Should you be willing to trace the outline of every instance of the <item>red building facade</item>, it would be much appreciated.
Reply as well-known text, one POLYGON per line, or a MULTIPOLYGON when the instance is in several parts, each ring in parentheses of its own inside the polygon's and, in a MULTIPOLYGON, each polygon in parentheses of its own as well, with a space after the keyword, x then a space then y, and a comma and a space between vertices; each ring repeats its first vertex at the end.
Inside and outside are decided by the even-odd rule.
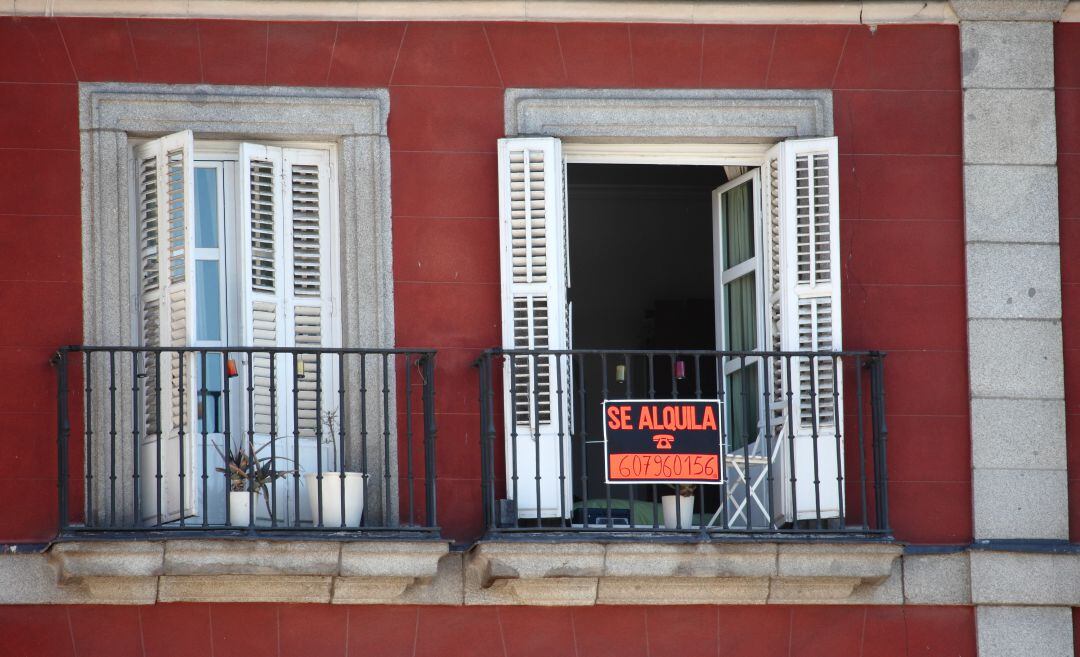
MULTIPOLYGON (((59 346, 85 342, 83 248, 86 195, 80 164, 80 84, 101 83, 386 89, 389 95, 388 142, 392 228, 393 346, 438 349, 435 371, 436 479, 441 535, 454 543, 450 554, 466 560, 485 535, 477 356, 501 344, 498 140, 505 136, 506 89, 829 90, 838 154, 840 270, 845 349, 886 351, 890 545, 904 545, 896 571, 962 558, 968 589, 891 597, 874 587, 833 604, 510 606, 465 604, 329 605, 272 599, 242 603, 199 601, 130 605, 64 604, 11 594, 11 605, 0 606, 0 655, 204 655, 238 650, 281 655, 715 655, 998 655, 976 627, 978 596, 967 570, 976 534, 973 506, 972 428, 974 420, 968 344, 971 288, 965 257, 965 144, 964 23, 832 24, 825 13, 819 24, 704 24, 641 22, 398 21, 356 22, 6 16, 0 19, 0 241, 5 255, 0 266, 0 361, 8 379, 0 398, 0 543, 12 546, 9 570, 47 554, 57 535, 57 374, 49 359, 59 346)), ((1080 28, 1062 21, 1053 28, 1061 264, 1060 286, 1070 498, 1076 500, 1073 315, 1076 284, 1069 259, 1080 217, 1080 28)), ((1080 524, 1076 501, 1066 506, 1069 531, 1057 551, 1070 552, 1080 524)), ((936 576, 952 583, 951 564, 936 576)), ((13 592, 29 586, 12 574, 13 592)))

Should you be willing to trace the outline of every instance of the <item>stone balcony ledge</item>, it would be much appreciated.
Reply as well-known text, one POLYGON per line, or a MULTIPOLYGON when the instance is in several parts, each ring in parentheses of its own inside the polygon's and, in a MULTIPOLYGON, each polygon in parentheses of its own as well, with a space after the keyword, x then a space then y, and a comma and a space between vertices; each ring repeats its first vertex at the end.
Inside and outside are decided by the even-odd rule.
POLYGON ((477 544, 465 558, 465 599, 467 604, 525 604, 554 605, 627 604, 756 604, 789 602, 823 604, 885 603, 903 601, 900 566, 903 549, 900 545, 861 543, 799 544, 762 542, 657 544, 653 543, 569 543, 496 541, 477 544))
POLYGON ((66 591, 90 602, 139 603, 195 601, 232 602, 279 602, 398 603, 417 596, 450 604, 460 603, 460 594, 434 586, 443 559, 450 551, 446 541, 330 541, 187 539, 152 541, 73 541, 54 544, 43 558, 54 572, 58 593, 66 591), (97 591, 108 599, 94 600, 97 591))

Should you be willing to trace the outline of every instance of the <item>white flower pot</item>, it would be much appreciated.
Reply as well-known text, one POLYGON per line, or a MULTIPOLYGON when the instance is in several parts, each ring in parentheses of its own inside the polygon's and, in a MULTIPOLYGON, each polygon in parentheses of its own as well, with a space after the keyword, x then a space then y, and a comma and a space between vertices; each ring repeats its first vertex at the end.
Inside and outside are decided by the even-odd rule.
POLYGON ((250 504, 251 494, 248 492, 236 492, 230 491, 228 500, 229 506, 229 522, 231 526, 242 527, 248 527, 250 519, 250 504))
POLYGON ((695 500, 694 496, 682 496, 679 502, 678 513, 676 507, 676 494, 662 496, 663 518, 665 529, 687 529, 691 528, 692 524, 694 505, 695 500), (677 515, 681 521, 678 525, 676 519, 677 515))
MULTIPOLYGON (((322 499, 322 526, 329 527, 340 526, 342 521, 341 494, 342 478, 340 472, 323 472, 321 481, 322 499)), ((357 472, 345 472, 344 482, 345 522, 346 527, 359 527, 364 505, 363 473, 357 472)), ((316 473, 305 473, 305 479, 313 526, 319 526, 319 497, 317 488, 318 482, 316 473)))

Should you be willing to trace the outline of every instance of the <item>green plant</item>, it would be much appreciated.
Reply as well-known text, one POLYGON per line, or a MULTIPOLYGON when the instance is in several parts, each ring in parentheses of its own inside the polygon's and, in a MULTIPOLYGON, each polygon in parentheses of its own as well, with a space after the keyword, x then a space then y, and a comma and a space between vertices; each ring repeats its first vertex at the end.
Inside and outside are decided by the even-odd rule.
MULTIPOLYGON (((277 469, 274 456, 259 458, 258 454, 269 446, 269 442, 258 449, 254 448, 253 442, 249 441, 247 445, 233 449, 229 455, 224 454, 220 448, 215 447, 225 463, 224 467, 214 468, 219 473, 228 473, 230 492, 248 492, 262 496, 268 512, 271 513, 269 484, 274 480, 283 478, 296 471, 291 469, 277 469)), ((291 461, 284 457, 275 457, 279 460, 291 461)))
POLYGON ((696 489, 696 484, 669 484, 669 486, 676 490, 678 495, 684 497, 693 495, 696 489))

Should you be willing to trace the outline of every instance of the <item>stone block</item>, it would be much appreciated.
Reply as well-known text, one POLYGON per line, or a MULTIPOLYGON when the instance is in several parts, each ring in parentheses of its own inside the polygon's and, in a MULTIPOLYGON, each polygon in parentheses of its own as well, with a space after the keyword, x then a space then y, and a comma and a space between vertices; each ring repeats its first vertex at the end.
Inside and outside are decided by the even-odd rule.
POLYGON ((891 574, 893 563, 902 555, 902 546, 889 544, 855 544, 851 543, 829 544, 778 544, 777 577, 781 579, 790 578, 828 578, 832 577, 871 582, 882 582, 891 574))
POLYGON ((330 541, 201 540, 174 540, 166 543, 164 565, 165 573, 171 575, 333 575, 338 573, 340 543, 330 541))
POLYGON ((911 604, 944 605, 950 604, 963 605, 971 603, 970 579, 968 555, 965 551, 952 554, 932 554, 904 555, 903 560, 903 575, 904 603, 911 604))
POLYGON ((61 582, 74 578, 93 577, 147 577, 161 574, 163 566, 164 542, 124 541, 74 541, 55 543, 47 553, 48 559, 57 565, 61 582))
POLYGON ((693 543, 660 544, 642 542, 607 545, 603 574, 608 577, 768 577, 776 573, 776 546, 772 544, 760 544, 750 543, 728 544, 693 543))
POLYGON ((1069 0, 950 0, 950 4, 958 18, 963 21, 1057 21, 1061 16, 1069 0))
POLYGON ((71 577, 61 583, 59 564, 43 554, 0 555, 0 605, 11 604, 154 604, 157 594, 157 580, 155 576, 71 577))
POLYGON ((1056 163, 1056 123, 1054 91, 1050 90, 1002 89, 970 89, 964 92, 964 119, 963 123, 964 159, 965 164, 1011 164, 1052 165, 1056 163))
POLYGON ((476 545, 466 558, 466 568, 476 572, 480 578, 481 586, 487 586, 495 579, 527 579, 561 577, 598 577, 603 574, 605 546, 599 543, 555 543, 483 542, 476 545))
POLYGON ((968 318, 1047 319, 1059 319, 1061 315, 1061 292, 1060 251, 1057 244, 969 243, 967 247, 968 318))
POLYGON ((523 580, 509 579, 498 580, 488 587, 480 587, 466 575, 464 599, 466 605, 524 605, 547 606, 588 606, 596 603, 598 579, 594 577, 561 577, 523 580))
POLYGON ((971 400, 972 462, 974 468, 1058 469, 1066 459, 1066 428, 1064 400, 976 398, 971 400))
POLYGON ((1053 58, 1053 24, 1048 22, 975 21, 961 23, 962 65, 962 83, 965 88, 1053 88, 1054 81, 1053 58))
POLYGON ((1060 470, 1032 470, 1015 468, 977 469, 973 471, 974 531, 976 539, 1068 539, 1068 496, 1067 473, 1063 462, 1060 470))
POLYGON ((442 541, 364 541, 341 544, 340 571, 341 576, 362 577, 431 577, 435 575, 441 558, 449 552, 449 543, 442 541))
POLYGON ((768 604, 843 604, 850 600, 861 580, 849 577, 791 577, 774 579, 770 583, 768 604))
POLYGON ((769 579, 764 577, 753 578, 743 577, 662 577, 652 578, 630 577, 604 577, 599 580, 596 604, 613 605, 704 605, 727 604, 764 604, 769 591, 769 579))
POLYGON ((993 397, 1064 399, 1063 361, 1061 323, 1055 320, 970 319, 968 323, 969 365, 969 386, 974 397, 993 397))
POLYGON ((967 241, 1017 242, 1059 244, 1058 174, 1056 166, 1030 165, 965 165, 964 170, 965 204, 965 231, 967 241))
POLYGON ((972 601, 976 604, 1062 606, 1080 606, 1080 554, 1040 554, 973 550, 970 555, 971 569, 972 601))
POLYGON ((158 602, 239 602, 330 603, 332 578, 328 576, 294 575, 228 575, 178 576, 166 575, 158 579, 158 602))
POLYGON ((1073 653, 1073 626, 1071 609, 1064 607, 978 606, 976 612, 977 640, 979 648, 979 657, 1071 657, 1073 653))
POLYGON ((336 577, 333 582, 332 597, 332 602, 336 604, 400 604, 403 596, 409 586, 413 584, 415 579, 411 577, 336 577))

